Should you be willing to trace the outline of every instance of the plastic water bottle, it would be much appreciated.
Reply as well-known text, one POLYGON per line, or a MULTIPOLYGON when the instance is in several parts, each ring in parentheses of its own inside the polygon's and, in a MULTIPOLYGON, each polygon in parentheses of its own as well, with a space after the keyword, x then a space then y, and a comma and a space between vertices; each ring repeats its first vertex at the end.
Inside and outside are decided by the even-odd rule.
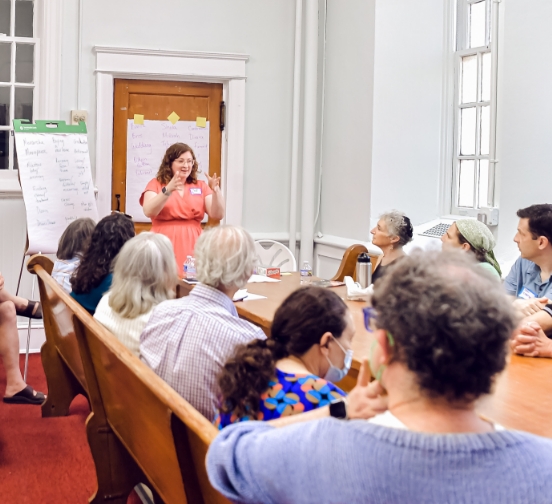
POLYGON ((301 285, 309 285, 311 282, 313 274, 312 268, 310 265, 309 261, 304 261, 300 271, 301 282, 301 285))
POLYGON ((190 261, 187 267, 186 272, 186 276, 187 280, 196 280, 196 272, 195 259, 192 257, 190 257, 190 261))
POLYGON ((183 277, 187 279, 187 270, 192 258, 192 256, 188 255, 183 265, 183 277))

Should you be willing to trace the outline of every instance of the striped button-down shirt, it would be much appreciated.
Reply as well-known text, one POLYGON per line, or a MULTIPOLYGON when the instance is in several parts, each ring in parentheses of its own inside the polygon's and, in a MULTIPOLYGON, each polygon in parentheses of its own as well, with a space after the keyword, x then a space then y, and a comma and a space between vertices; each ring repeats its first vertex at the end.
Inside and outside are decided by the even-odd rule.
POLYGON ((250 341, 255 338, 266 339, 265 335, 259 327, 239 318, 235 306, 229 297, 216 289, 198 283, 188 296, 179 299, 162 302, 155 308, 149 321, 141 336, 140 351, 141 359, 193 406, 209 420, 213 420, 220 398, 216 381, 219 373, 229 357, 233 354, 236 346, 250 341))

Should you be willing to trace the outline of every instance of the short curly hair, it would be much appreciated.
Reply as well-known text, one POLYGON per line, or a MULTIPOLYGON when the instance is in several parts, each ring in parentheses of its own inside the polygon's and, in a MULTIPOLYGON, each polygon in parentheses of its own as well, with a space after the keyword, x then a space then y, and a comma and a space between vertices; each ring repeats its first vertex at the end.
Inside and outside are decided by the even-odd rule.
POLYGON ((192 169, 190 175, 186 178, 186 183, 191 184, 195 184, 197 181, 197 174, 199 170, 199 166, 194 152, 192 148, 186 144, 182 143, 175 143, 169 147, 166 151, 156 176, 157 179, 160 183, 165 185, 169 183, 173 177, 172 167, 172 163, 184 153, 188 152, 192 155, 193 161, 192 169))
POLYGON ((427 396, 442 397, 450 401, 465 400, 471 401, 482 395, 490 392, 495 375, 505 369, 507 353, 507 343, 513 332, 517 322, 509 301, 500 284, 494 280, 491 274, 481 268, 472 256, 458 251, 434 252, 415 251, 389 267, 388 274, 375 285, 372 303, 377 312, 377 327, 386 330, 393 336, 395 343, 392 361, 402 362, 416 375, 419 387, 427 396))
POLYGON ((403 213, 397 210, 392 210, 381 215, 380 219, 384 220, 387 226, 388 232, 391 236, 395 236, 399 238, 397 245, 402 247, 412 241, 413 235, 413 227, 409 218, 403 213))

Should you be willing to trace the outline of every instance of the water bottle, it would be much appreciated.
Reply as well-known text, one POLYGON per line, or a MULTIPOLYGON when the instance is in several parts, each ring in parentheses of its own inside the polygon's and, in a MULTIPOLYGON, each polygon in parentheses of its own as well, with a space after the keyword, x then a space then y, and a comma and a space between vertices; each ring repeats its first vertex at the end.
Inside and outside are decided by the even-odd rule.
POLYGON ((183 265, 183 278, 187 278, 187 269, 189 265, 191 260, 191 257, 192 256, 188 255, 183 265))
POLYGON ((196 280, 196 272, 195 259, 192 257, 190 257, 190 261, 187 267, 186 272, 186 276, 187 280, 196 280))
POLYGON ((312 282, 311 281, 313 274, 312 268, 310 265, 309 261, 304 261, 300 271, 301 282, 301 285, 308 285, 312 282))
POLYGON ((356 280, 362 288, 367 288, 372 282, 372 267, 370 257, 367 253, 360 253, 357 259, 356 268, 356 280))

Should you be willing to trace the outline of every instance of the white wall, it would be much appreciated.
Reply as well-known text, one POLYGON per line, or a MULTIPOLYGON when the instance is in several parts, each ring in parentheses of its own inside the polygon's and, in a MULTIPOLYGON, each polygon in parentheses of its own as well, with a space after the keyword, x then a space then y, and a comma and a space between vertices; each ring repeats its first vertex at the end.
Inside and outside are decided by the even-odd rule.
MULTIPOLYGON (((251 231, 277 232, 288 229, 291 104, 292 100, 293 64, 294 2, 274 0, 260 2, 256 0, 234 0, 230 2, 218 0, 165 0, 154 4, 146 0, 83 0, 82 65, 80 88, 80 107, 89 111, 88 127, 92 161, 94 165, 95 125, 95 87, 93 46, 98 45, 156 49, 246 53, 251 56, 247 66, 244 199, 243 225, 251 231)), ((77 107, 78 7, 76 2, 64 2, 62 118, 68 120, 70 110, 77 107)))
POLYGON ((404 211, 416 225, 439 217, 439 177, 441 169, 440 148, 443 65, 444 19, 444 1, 424 0, 413 2, 406 0, 386 0, 376 2, 374 92, 373 145, 371 192, 371 208, 372 224, 376 221, 379 214, 393 208, 404 211))
POLYGON ((327 23, 325 101, 322 170, 321 218, 319 228, 323 234, 349 238, 365 241, 368 235, 370 212, 370 188, 372 149, 372 125, 373 101, 375 0, 348 0, 344 2, 330 0, 328 4, 327 23))
POLYGON ((537 203, 552 203, 551 189, 552 185, 551 149, 552 129, 552 65, 552 32, 549 27, 552 16, 552 3, 548 0, 533 0, 529 3, 523 0, 507 0, 501 4, 501 42, 499 66, 497 152, 499 180, 497 186, 500 205, 500 223, 498 227, 498 258, 508 261, 520 255, 512 240, 517 226, 516 210, 537 203))

